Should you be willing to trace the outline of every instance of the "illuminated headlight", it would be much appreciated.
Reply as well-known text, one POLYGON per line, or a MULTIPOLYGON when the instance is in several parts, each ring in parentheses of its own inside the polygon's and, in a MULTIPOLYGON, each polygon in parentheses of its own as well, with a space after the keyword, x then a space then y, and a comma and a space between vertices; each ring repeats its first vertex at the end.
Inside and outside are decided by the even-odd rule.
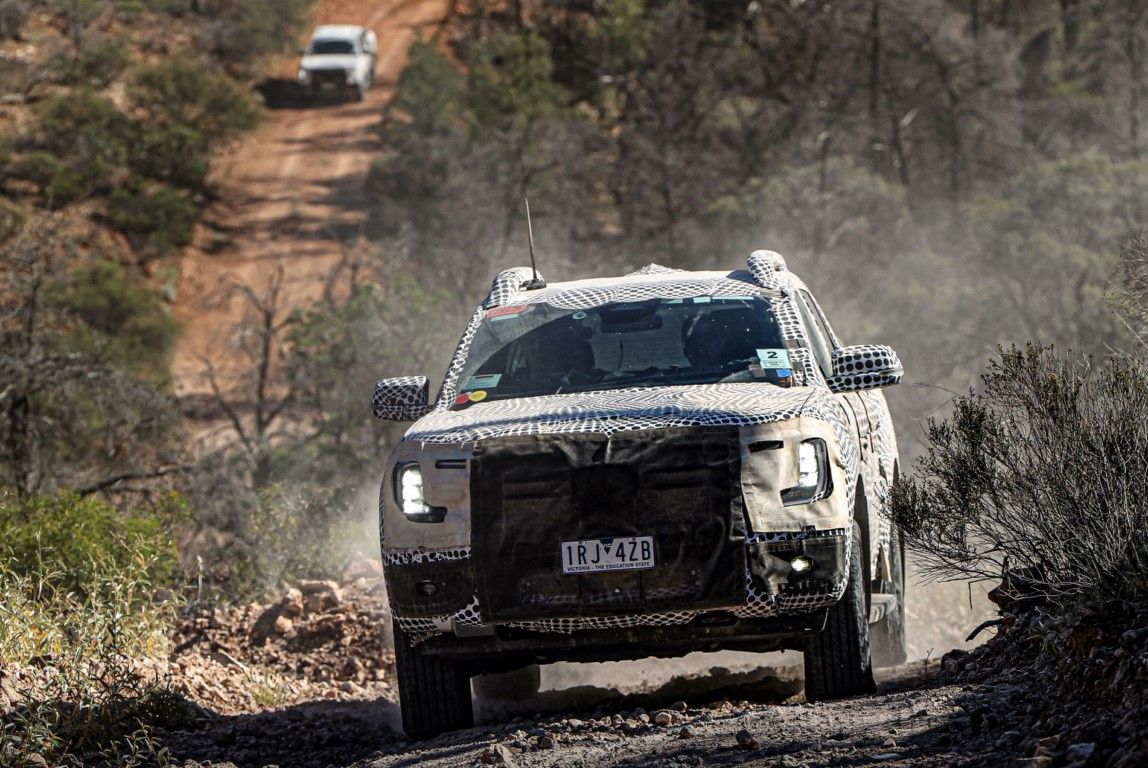
POLYGON ((814 438, 802 442, 799 447, 798 469, 799 473, 798 484, 781 492, 782 503, 787 506, 810 503, 829 495, 833 491, 828 463, 828 453, 824 439, 814 438))
POLYGON ((446 508, 426 505, 424 498, 422 473, 419 464, 411 462, 398 465, 395 470, 394 486, 395 500, 404 516, 412 522, 437 523, 445 520, 446 508))
POLYGON ((298 71, 297 78, 299 81, 304 83, 308 81, 309 77, 308 71, 304 69, 301 69, 298 71))

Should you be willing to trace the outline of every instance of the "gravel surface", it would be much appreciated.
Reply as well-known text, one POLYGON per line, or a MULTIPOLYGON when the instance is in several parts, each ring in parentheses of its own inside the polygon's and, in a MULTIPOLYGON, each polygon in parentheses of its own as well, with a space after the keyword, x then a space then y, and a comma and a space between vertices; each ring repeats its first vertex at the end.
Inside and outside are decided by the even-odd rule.
POLYGON ((801 694, 800 656, 793 654, 723 654, 621 664, 552 666, 543 669, 543 681, 552 687, 525 701, 475 701, 477 727, 412 745, 402 734, 384 591, 378 563, 361 558, 350 565, 340 582, 302 582, 269 604, 210 611, 187 619, 173 634, 173 650, 160 671, 196 708, 190 723, 156 733, 157 742, 181 765, 294 768, 489 765, 552 766, 693 766, 712 765, 847 766, 871 764, 934 766, 998 764, 1036 749, 1012 727, 1009 713, 1023 711, 1023 681, 1002 674, 991 684, 963 678, 955 686, 953 671, 968 668, 972 656, 953 654, 945 677, 937 660, 880 671, 881 690, 877 695, 830 703, 806 704, 801 694))

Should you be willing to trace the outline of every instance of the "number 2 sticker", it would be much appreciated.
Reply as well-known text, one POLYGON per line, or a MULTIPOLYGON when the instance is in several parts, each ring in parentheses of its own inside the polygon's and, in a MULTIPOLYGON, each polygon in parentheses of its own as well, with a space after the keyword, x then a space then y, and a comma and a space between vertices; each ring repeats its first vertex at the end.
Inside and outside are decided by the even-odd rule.
POLYGON ((757 349, 756 351, 762 368, 767 369, 792 369, 788 349, 757 349))

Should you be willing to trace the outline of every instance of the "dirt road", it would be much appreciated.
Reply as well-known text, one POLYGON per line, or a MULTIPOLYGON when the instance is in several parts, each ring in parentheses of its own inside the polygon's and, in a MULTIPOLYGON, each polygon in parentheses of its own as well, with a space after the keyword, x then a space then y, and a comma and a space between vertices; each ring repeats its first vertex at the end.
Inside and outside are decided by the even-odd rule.
MULTIPOLYGON (((403 65, 409 45, 420 34, 429 38, 445 18, 448 0, 323 0, 316 5, 315 23, 353 23, 371 27, 377 33, 379 48, 375 85, 362 103, 329 103, 268 110, 264 125, 220 161, 211 178, 220 198, 207 210, 193 245, 184 253, 175 310, 184 330, 171 366, 178 396, 206 391, 201 356, 207 356, 224 374, 235 369, 235 326, 242 318, 242 302, 236 298, 220 306, 219 290, 223 277, 247 284, 261 294, 280 263, 285 269, 282 303, 289 307, 303 305, 321 295, 323 279, 357 238, 365 217, 366 201, 363 185, 368 168, 379 147, 374 129, 403 65)), ((292 57, 278 63, 274 75, 293 78, 298 62, 292 57)))
POLYGON ((398 730, 398 704, 385 699, 310 702, 272 711, 207 719, 194 729, 161 733, 158 740, 175 758, 201 765, 276 766, 280 768, 447 766, 515 765, 533 768, 587 766, 852 766, 876 764, 920 767, 1001 765, 1021 756, 1020 737, 1009 738, 1007 722, 984 728, 985 714, 1020 709, 1021 687, 1011 682, 972 687, 930 684, 936 663, 927 672, 921 663, 885 672, 879 694, 839 702, 808 704, 791 695, 801 684, 785 674, 750 682, 722 670, 675 681, 649 693, 624 695, 616 690, 588 686, 565 692, 545 692, 531 701, 478 706, 479 719, 489 724, 410 745, 398 730))
POLYGON ((185 619, 172 635, 173 651, 156 671, 202 710, 188 722, 155 732, 156 743, 185 767, 296 768, 398 768, 411 765, 634 766, 764 765, 809 766, 887 764, 901 766, 999 765, 1023 749, 1016 722, 1027 702, 1015 674, 993 674, 993 685, 953 685, 940 682, 938 661, 918 662, 878 673, 882 691, 876 695, 813 705, 803 702, 799 654, 693 654, 685 658, 587 664, 557 664, 542 667, 542 692, 524 701, 475 701, 476 727, 412 745, 402 735, 393 657, 384 628, 389 622, 379 567, 359 558, 339 587, 329 582, 306 582, 265 605, 219 608, 185 619), (281 628, 277 619, 289 614, 294 618, 281 628))

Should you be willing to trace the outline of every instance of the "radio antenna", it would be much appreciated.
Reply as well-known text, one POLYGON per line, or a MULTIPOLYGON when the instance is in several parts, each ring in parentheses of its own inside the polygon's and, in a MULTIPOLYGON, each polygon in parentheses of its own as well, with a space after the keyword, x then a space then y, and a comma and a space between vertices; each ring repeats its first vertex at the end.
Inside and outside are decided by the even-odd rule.
POLYGON ((525 288, 530 289, 542 288, 545 287, 545 281, 540 279, 537 272, 531 215, 528 196, 524 195, 526 218, 528 229, 529 252, 532 270, 532 279, 530 284, 525 288))

